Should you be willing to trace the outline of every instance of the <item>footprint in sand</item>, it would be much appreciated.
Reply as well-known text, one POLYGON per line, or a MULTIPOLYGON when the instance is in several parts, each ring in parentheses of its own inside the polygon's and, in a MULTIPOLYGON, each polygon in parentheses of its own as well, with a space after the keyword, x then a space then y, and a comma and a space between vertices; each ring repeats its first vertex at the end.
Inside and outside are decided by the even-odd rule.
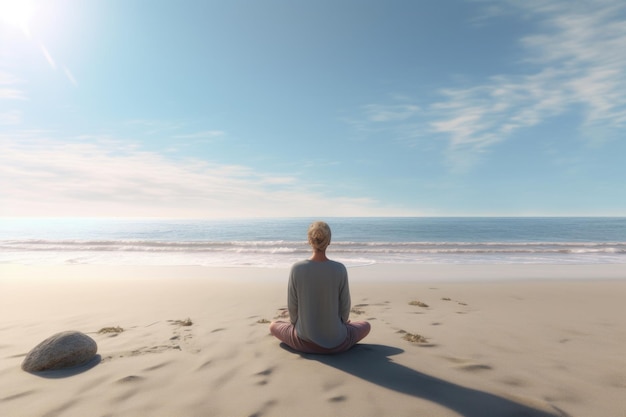
POLYGON ((501 382, 507 385, 514 387, 522 387, 529 386, 529 384, 524 380, 519 378, 513 377, 505 377, 500 379, 501 382))
MULTIPOLYGON (((112 353, 102 358, 102 363, 116 359, 131 356, 137 356, 146 354, 159 353, 172 350, 176 350, 180 351, 184 350, 197 353, 202 350, 192 346, 193 332, 191 327, 194 323, 189 318, 185 320, 166 320, 170 325, 174 326, 172 336, 162 344, 150 346, 143 346, 131 351, 112 353)), ((117 335, 127 332, 120 327, 116 328, 105 328, 111 331, 100 332, 100 334, 106 334, 113 333, 117 335)), ((160 322, 155 322, 143 327, 150 327, 160 322)), ((128 328, 132 330, 138 327, 137 326, 128 328)))
POLYGON ((157 370, 162 368, 170 364, 171 363, 170 361, 166 361, 156 365, 151 366, 142 370, 145 372, 147 372, 157 370))
POLYGON ((423 302, 418 300, 414 300, 414 301, 409 302, 409 305, 416 306, 424 308, 428 308, 429 306, 429 305, 423 302))
MULTIPOLYGON (((194 338, 192 325, 194 325, 193 321, 189 318, 182 320, 167 320, 173 327, 174 325, 173 336, 169 339, 172 344, 171 349, 181 350, 190 351, 194 353, 199 353, 201 349, 192 347, 192 339, 194 338)), ((225 329, 215 329, 213 332, 224 330, 225 329)))
POLYGON ((451 298, 447 297, 443 297, 442 300, 445 301, 453 301, 457 303, 458 305, 467 306, 468 304, 464 302, 456 300, 452 300, 451 298))
POLYGON ((403 339, 416 345, 416 346, 430 348, 437 347, 437 344, 430 342, 430 340, 423 336, 419 334, 413 333, 408 332, 402 329, 395 332, 403 335, 402 338, 403 339))
POLYGON ((116 383, 120 384, 133 383, 141 381, 145 379, 145 378, 140 376, 134 375, 130 375, 116 381, 116 383))
POLYGON ((250 415, 249 417, 260 417, 266 414, 269 409, 273 406, 277 404, 279 402, 276 400, 273 399, 266 401, 258 411, 250 415))
POLYGON ((342 402, 347 400, 347 396, 343 395, 338 395, 340 396, 335 396, 328 399, 329 402, 342 402))
POLYGON ((197 369, 197 371, 200 371, 208 367, 213 365, 213 360, 209 359, 200 365, 197 369))
POLYGON ((366 311, 362 308, 367 307, 370 305, 367 303, 361 303, 353 306, 352 307, 350 311, 351 314, 357 315, 361 315, 366 313, 366 311))
POLYGON ((493 369, 491 366, 483 364, 467 364, 459 367, 459 369, 463 370, 464 371, 471 372, 489 370, 493 369))
POLYGON ((489 365, 474 362, 474 361, 467 359, 452 357, 445 357, 443 358, 455 364, 456 364, 455 368, 468 372, 477 372, 489 370, 493 370, 493 367, 489 365))
POLYGON ((428 343, 428 339, 421 335, 417 334, 410 333, 404 330, 400 330, 396 333, 403 334, 402 338, 407 341, 424 346, 429 346, 428 343))
POLYGON ((255 374, 254 375, 255 377, 259 377, 263 378, 256 382, 256 385, 264 385, 268 384, 269 380, 268 378, 263 377, 267 377, 273 373, 274 368, 271 367, 266 369, 255 374))
POLYGON ((365 313, 365 311, 355 306, 356 307, 352 307, 350 311, 351 314, 360 315, 365 313))
POLYGON ((279 308, 276 315, 275 315, 274 319, 288 319, 289 317, 289 313, 287 308, 279 308))
MULTIPOLYGON (((142 347, 138 349, 132 351, 128 354, 124 354, 124 353, 119 356, 120 358, 128 356, 136 356, 153 353, 162 353, 162 352, 174 349, 177 350, 181 350, 178 345, 157 345, 149 347, 142 347)), ((106 359, 112 359, 111 357, 106 359)))

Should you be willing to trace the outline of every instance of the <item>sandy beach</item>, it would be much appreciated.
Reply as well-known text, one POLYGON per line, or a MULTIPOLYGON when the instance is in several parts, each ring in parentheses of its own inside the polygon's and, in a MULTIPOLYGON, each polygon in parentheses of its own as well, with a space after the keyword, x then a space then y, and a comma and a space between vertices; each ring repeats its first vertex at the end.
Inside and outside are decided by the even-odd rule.
POLYGON ((447 416, 519 416, 626 417, 626 265, 378 265, 349 269, 352 298, 352 318, 371 321, 371 334, 350 352, 334 356, 302 355, 284 348, 268 332, 268 322, 284 314, 288 270, 265 268, 145 267, 87 265, 55 266, 0 265, 0 417, 57 416, 248 416, 447 416), (27 352, 44 339, 63 330, 78 330, 91 336, 98 344, 98 356, 88 366, 39 374, 26 373, 19 368, 27 352), (106 327, 121 327, 122 332, 98 333, 106 327))

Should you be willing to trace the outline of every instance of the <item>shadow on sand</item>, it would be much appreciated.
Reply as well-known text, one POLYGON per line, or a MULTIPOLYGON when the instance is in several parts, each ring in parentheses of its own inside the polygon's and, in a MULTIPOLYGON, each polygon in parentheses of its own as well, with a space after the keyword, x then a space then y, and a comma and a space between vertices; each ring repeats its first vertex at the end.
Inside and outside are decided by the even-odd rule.
MULTIPOLYGON (((546 412, 496 395, 462 386, 424 374, 394 362, 388 357, 405 352, 401 349, 389 346, 372 344, 358 344, 349 351, 338 355, 326 355, 300 354, 303 358, 314 360, 388 389, 420 398, 439 404, 456 412, 465 417, 568 417, 567 413, 555 408, 553 412, 546 412)), ((284 349, 295 352, 283 344, 284 349)))

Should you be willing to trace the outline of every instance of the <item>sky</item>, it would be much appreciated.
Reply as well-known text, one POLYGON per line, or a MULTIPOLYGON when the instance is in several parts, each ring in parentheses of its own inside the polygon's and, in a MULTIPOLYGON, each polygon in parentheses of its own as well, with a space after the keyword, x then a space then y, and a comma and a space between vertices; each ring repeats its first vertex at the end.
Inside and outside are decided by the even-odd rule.
POLYGON ((626 3, 622 0, 487 0, 389 1, 197 0, 0 0, 0 216, 165 217, 192 218, 367 216, 626 216, 626 3))

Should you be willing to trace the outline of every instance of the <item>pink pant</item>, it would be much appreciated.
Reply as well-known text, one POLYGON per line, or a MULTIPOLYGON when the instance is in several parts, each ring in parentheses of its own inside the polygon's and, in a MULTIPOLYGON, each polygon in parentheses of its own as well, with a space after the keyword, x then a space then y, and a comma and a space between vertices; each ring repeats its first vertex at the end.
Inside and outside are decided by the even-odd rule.
POLYGON ((370 331, 370 324, 365 321, 351 321, 346 324, 347 334, 346 340, 336 347, 332 348, 326 348, 309 341, 303 340, 298 336, 294 325, 289 322, 281 321, 275 321, 270 324, 270 332, 277 338, 295 350, 305 353, 327 354, 338 353, 346 351, 368 335, 370 331))

